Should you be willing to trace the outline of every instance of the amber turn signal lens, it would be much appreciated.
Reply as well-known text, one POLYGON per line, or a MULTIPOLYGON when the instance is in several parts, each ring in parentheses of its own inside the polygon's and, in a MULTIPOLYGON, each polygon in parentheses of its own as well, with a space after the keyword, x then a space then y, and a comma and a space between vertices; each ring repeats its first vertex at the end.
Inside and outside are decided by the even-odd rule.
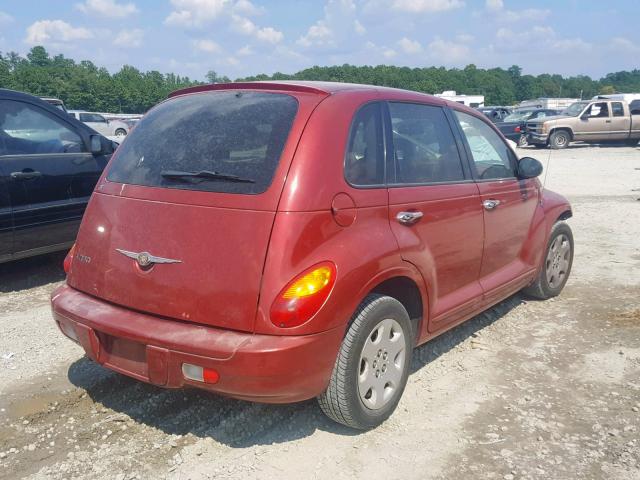
POLYGON ((314 266, 294 278, 280 293, 275 300, 271 308, 271 320, 273 324, 281 328, 289 328, 301 325, 313 317, 323 305, 331 292, 336 279, 336 266, 330 262, 325 262, 314 266))
POLYGON ((68 274, 70 270, 76 247, 76 244, 74 243, 65 258, 63 264, 63 269, 66 275, 67 274, 68 274))

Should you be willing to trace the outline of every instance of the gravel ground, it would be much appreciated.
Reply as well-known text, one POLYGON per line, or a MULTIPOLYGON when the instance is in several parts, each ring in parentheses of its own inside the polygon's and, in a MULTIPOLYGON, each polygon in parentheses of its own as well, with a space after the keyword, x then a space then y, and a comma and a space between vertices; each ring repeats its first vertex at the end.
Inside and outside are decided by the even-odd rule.
POLYGON ((396 413, 382 426, 365 434, 351 431, 325 419, 313 401, 287 406, 268 406, 226 399, 198 391, 167 391, 110 372, 85 359, 82 350, 61 336, 50 319, 48 293, 63 280, 60 254, 0 266, 0 479, 193 479, 372 478, 434 479, 465 478, 528 479, 640 479, 640 149, 616 146, 590 147, 578 145, 563 151, 521 149, 519 154, 536 156, 546 164, 546 186, 567 195, 573 203, 574 218, 570 220, 577 242, 572 277, 560 297, 542 303, 517 295, 416 350, 407 389, 396 413))

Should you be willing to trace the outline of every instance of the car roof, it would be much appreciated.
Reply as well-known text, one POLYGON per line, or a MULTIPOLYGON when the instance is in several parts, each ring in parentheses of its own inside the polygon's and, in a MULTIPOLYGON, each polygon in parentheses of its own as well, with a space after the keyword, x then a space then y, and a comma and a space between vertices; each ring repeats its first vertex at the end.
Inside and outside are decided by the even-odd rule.
POLYGON ((458 103, 420 92, 383 86, 351 83, 323 81, 306 81, 288 80, 286 81, 266 81, 244 82, 221 83, 200 85, 177 90, 169 94, 168 98, 189 94, 209 91, 230 90, 265 90, 289 92, 309 93, 326 96, 344 92, 369 92, 377 94, 387 94, 395 99, 402 97, 407 100, 426 100, 435 105, 444 105, 460 107, 465 107, 458 103))

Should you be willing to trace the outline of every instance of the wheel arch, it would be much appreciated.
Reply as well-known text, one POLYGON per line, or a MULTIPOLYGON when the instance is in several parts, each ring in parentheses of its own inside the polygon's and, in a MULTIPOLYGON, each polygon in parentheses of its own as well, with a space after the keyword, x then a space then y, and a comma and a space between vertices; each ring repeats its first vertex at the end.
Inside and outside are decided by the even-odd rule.
POLYGON ((562 130, 567 131, 570 137, 570 141, 574 141, 574 135, 573 131, 570 127, 566 126, 559 126, 557 127, 552 127, 549 132, 549 137, 550 139, 551 135, 557 131, 562 130))

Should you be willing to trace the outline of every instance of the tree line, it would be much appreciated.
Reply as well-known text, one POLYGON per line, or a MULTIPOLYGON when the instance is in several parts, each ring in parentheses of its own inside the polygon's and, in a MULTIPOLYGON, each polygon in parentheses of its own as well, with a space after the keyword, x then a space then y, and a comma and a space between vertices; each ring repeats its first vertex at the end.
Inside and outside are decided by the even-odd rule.
MULTIPOLYGON (((430 93, 439 93, 445 90, 454 90, 459 93, 485 95, 485 104, 510 105, 522 100, 543 97, 590 98, 594 95, 621 92, 640 92, 640 70, 624 71, 609 74, 597 80, 584 75, 565 77, 555 74, 523 75, 521 67, 483 69, 471 64, 462 69, 438 67, 414 68, 384 65, 372 66, 355 66, 346 64, 340 66, 312 67, 293 74, 275 73, 271 76, 263 74, 234 80, 237 81, 272 80, 322 80, 381 85, 430 93)), ((23 91, 40 96, 52 96, 62 99, 68 108, 121 113, 142 113, 177 89, 204 83, 171 73, 165 74, 155 70, 143 72, 127 64, 114 74, 86 60, 77 62, 62 55, 50 56, 44 47, 36 46, 24 57, 14 52, 0 54, 0 87, 23 91)), ((209 71, 205 77, 208 82, 232 81, 227 77, 217 75, 215 71, 209 71)))

